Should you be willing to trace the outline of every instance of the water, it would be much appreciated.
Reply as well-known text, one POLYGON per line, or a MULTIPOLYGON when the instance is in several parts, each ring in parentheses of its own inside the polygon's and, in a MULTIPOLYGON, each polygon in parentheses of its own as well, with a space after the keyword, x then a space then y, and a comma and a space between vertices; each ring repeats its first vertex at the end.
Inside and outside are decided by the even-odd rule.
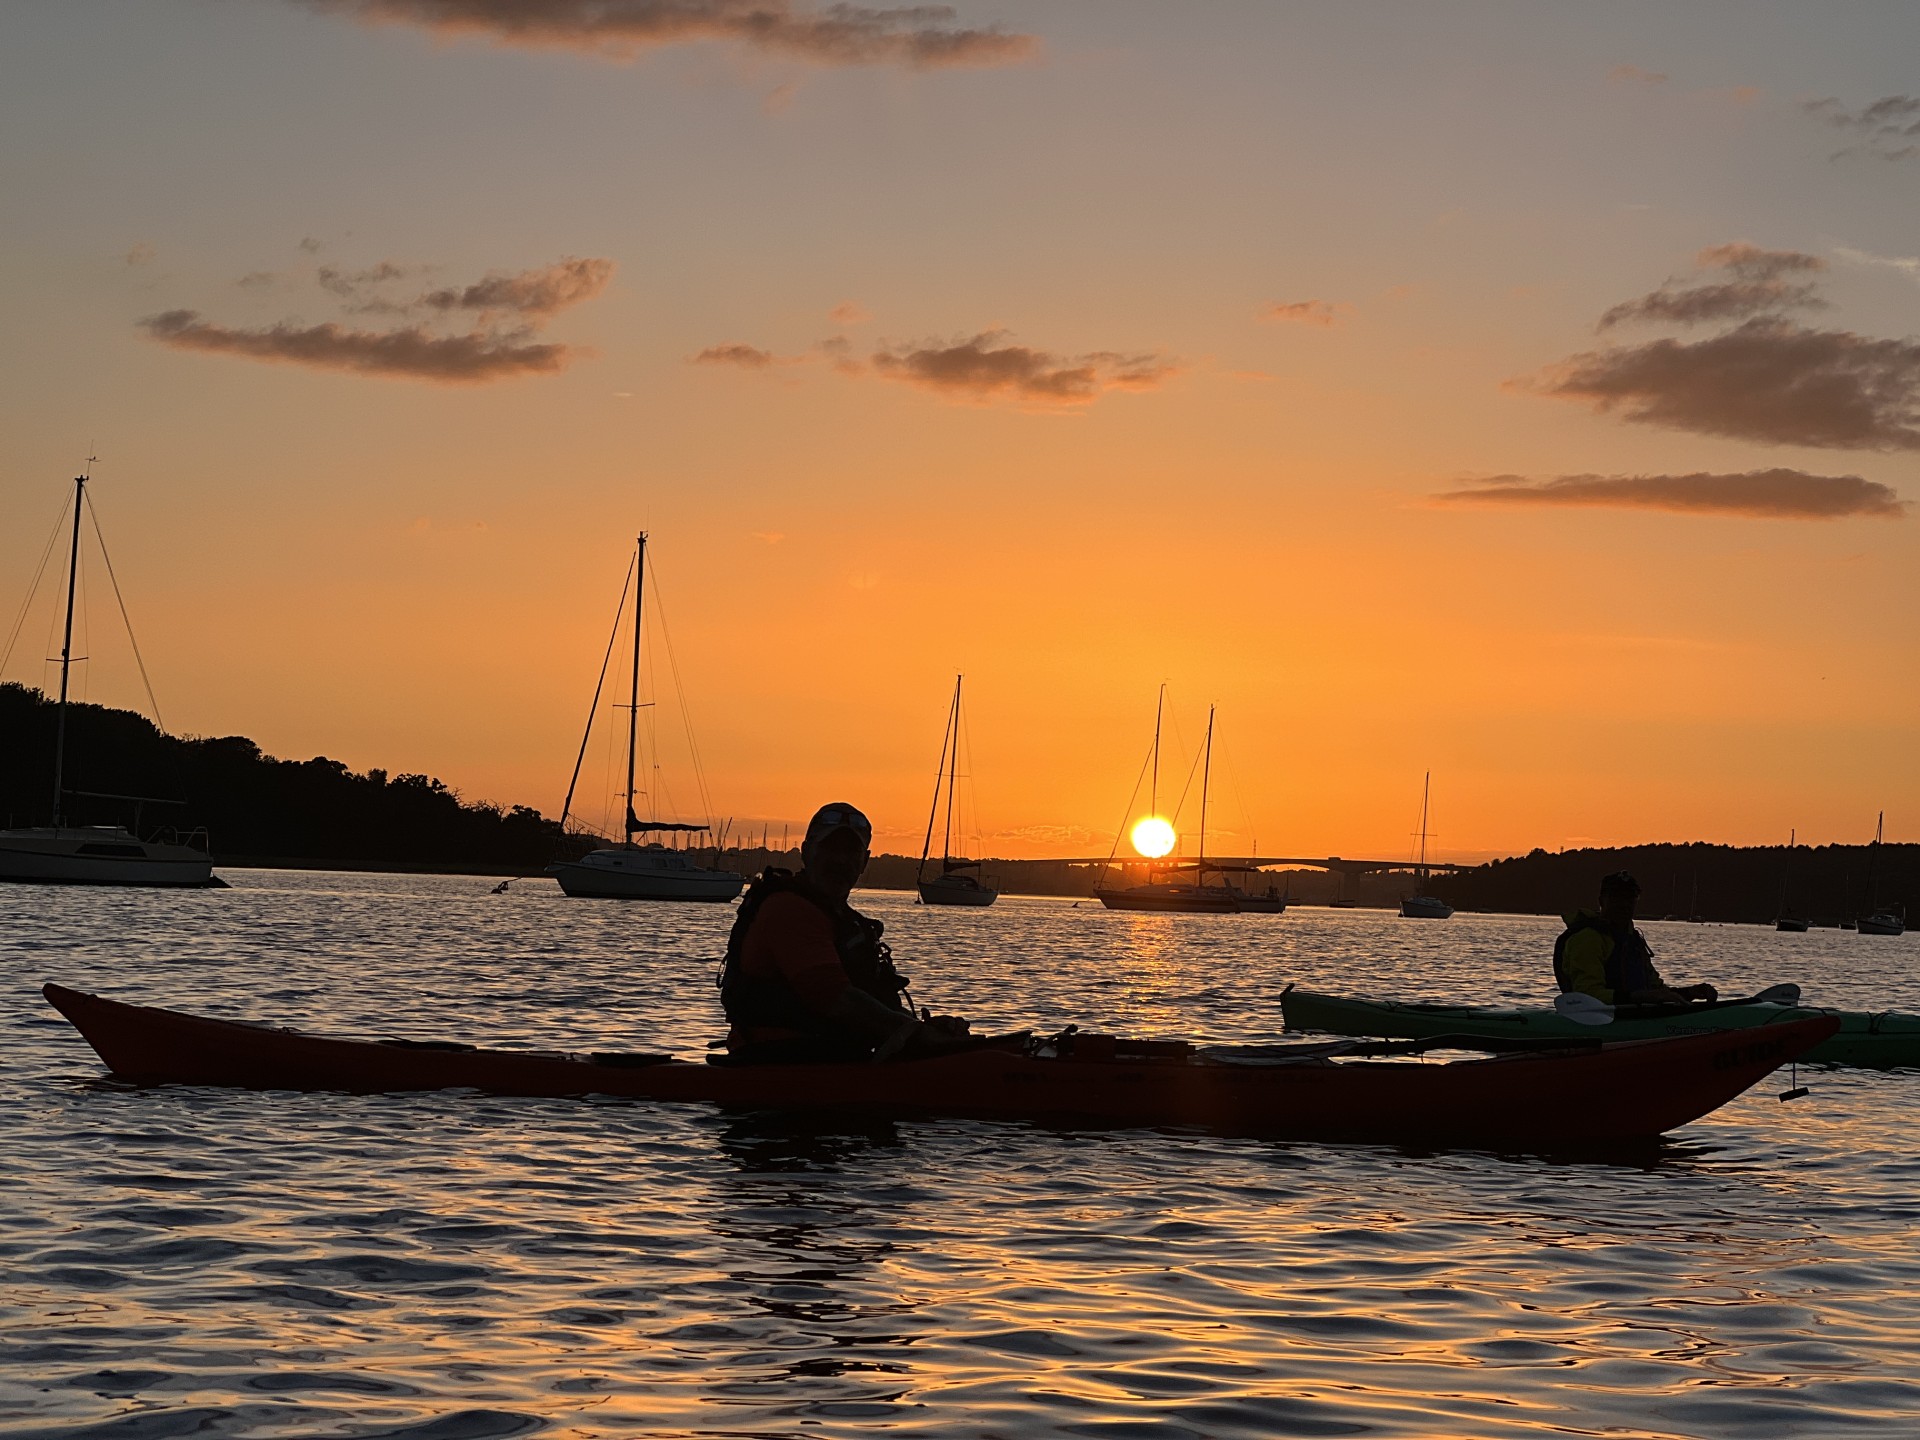
MULTIPOLYGON (((639 1103, 130 1090, 101 1082, 93 1055, 36 994, 46 978, 129 999, 346 1033, 696 1053, 717 1028, 711 976, 730 910, 567 901, 540 881, 495 898, 475 879, 236 872, 234 891, 184 894, 0 888, 0 1436, 69 1437, 919 1436, 970 1437, 1409 1436, 1909 1437, 1920 1430, 1920 1175, 1909 1120, 1920 1075, 1801 1070, 1813 1096, 1783 1106, 1764 1085, 1632 1166, 938 1120, 803 1126, 639 1103)), ((1284 981, 1383 995, 1539 999, 1548 987, 1550 921, 1463 915, 1444 923, 1314 909, 1273 917, 1134 917, 1014 897, 985 912, 916 910, 901 896, 872 896, 922 999, 993 1028, 1091 1023, 1136 1034, 1241 1042, 1274 1038, 1284 981)), ((1711 978, 1731 991, 1792 979, 1829 1004, 1920 1009, 1914 940, 1654 924, 1649 932, 1669 979, 1711 978)))

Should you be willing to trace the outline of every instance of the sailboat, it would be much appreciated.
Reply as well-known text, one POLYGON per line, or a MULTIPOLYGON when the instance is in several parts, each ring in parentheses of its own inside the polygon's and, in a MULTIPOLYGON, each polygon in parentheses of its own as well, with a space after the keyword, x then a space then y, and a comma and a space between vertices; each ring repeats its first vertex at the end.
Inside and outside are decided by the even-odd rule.
POLYGON ((1453 907, 1436 897, 1422 893, 1427 880, 1426 855, 1430 791, 1430 770, 1423 781, 1423 797, 1419 836, 1419 856, 1416 871, 1417 881, 1415 894, 1402 898, 1399 913, 1405 918, 1448 919, 1455 913, 1453 907))
POLYGON ((97 794, 69 790, 65 786, 67 719, 82 510, 89 505, 85 490, 87 475, 75 479, 53 768, 51 817, 49 826, 0 829, 0 881, 124 886, 225 888, 225 882, 214 876, 204 831, 193 831, 186 844, 169 830, 140 835, 140 808, 148 804, 172 805, 180 802, 149 797, 97 794), (65 804, 69 795, 131 803, 135 808, 134 827, 69 824, 65 804))
POLYGON ((981 861, 953 857, 951 850, 954 800, 960 739, 961 695, 963 676, 957 676, 946 728, 922 856, 916 876, 917 888, 922 904, 982 907, 993 904, 1000 892, 967 871, 980 869, 981 861), (940 873, 930 881, 926 876, 935 819, 940 810, 943 784, 946 813, 940 873))
POLYGON ((1797 830, 1790 830, 1790 838, 1783 867, 1781 890, 1775 925, 1777 932, 1804 933, 1809 929, 1809 922, 1806 918, 1795 916, 1790 908, 1788 883, 1791 869, 1792 854, 1797 840, 1797 830))
MULTIPOLYGON (((691 835, 708 831, 711 826, 638 819, 634 809, 642 639, 643 599, 647 534, 638 536, 635 558, 629 572, 633 587, 633 644, 627 743, 627 780, 624 801, 624 842, 593 850, 576 860, 556 862, 545 869, 569 896, 585 898, 725 902, 736 898, 746 883, 739 873, 700 866, 689 851, 670 848, 656 838, 637 845, 634 836, 691 835)), ((601 693, 597 684, 593 705, 563 809, 560 826, 564 830, 601 693)))
MULTIPOLYGON (((1196 862, 1149 863, 1146 883, 1115 889, 1096 886, 1094 894, 1107 909, 1187 913, 1240 913, 1239 892, 1229 884, 1205 885, 1206 874, 1230 867, 1208 865, 1204 851, 1214 712, 1210 707, 1203 768, 1199 853, 1196 862), (1160 874, 1192 872, 1193 882, 1162 880, 1160 874)), ((1150 793, 1150 817, 1157 817, 1157 782, 1164 697, 1164 685, 1156 709, 1156 724, 1152 757, 1153 787, 1150 793)))
POLYGON ((1876 892, 1877 863, 1883 840, 1885 812, 1881 812, 1877 821, 1875 838, 1869 853, 1869 866, 1867 886, 1867 899, 1870 912, 1857 920, 1857 932, 1864 935, 1897 936, 1904 933, 1905 923, 1904 907, 1879 907, 1876 892))

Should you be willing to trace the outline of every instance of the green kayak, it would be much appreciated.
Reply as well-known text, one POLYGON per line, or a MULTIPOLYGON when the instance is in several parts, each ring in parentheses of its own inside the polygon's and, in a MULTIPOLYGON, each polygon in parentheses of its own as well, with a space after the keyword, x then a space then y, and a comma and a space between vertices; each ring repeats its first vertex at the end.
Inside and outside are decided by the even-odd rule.
POLYGON ((1619 1007, 1604 1024, 1584 1023, 1552 1009, 1377 1001, 1307 992, 1290 986, 1281 996, 1285 1029, 1364 1037, 1423 1039, 1458 1035, 1467 1043, 1481 1039, 1498 1049, 1502 1043, 1560 1039, 1611 1040, 1649 1039, 1782 1023, 1815 1015, 1838 1015, 1840 1031, 1800 1056, 1803 1061, 1882 1069, 1920 1065, 1920 1016, 1887 1012, 1851 1012, 1749 999, 1705 1005, 1619 1007))

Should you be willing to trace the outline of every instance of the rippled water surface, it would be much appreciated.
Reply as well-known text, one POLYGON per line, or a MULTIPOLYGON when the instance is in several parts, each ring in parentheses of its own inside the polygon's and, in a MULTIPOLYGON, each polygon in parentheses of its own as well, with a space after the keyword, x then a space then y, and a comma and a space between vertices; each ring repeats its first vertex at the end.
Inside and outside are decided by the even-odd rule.
MULTIPOLYGON (((1912 1124, 1920 1074, 1801 1070, 1812 1096, 1783 1105, 1770 1082, 1631 1165, 1276 1143, 1146 1131, 1087 1133, 958 1121, 812 1123, 620 1102, 304 1095, 118 1087, 36 991, 49 978, 122 998, 346 1033, 563 1047, 700 1049, 718 1030, 712 972, 731 910, 568 901, 540 880, 497 898, 475 879, 232 872, 233 891, 183 894, 0 887, 0 1436, 868 1436, 1904 1436, 1920 1433, 1920 1173, 1912 1124)), ((1506 916, 1417 923, 1378 913, 1299 909, 1281 917, 1129 917, 1053 901, 1009 899, 987 912, 924 910, 882 894, 866 900, 885 919, 919 998, 997 1029, 1081 1024, 1206 1040, 1273 1039, 1286 980, 1380 996, 1545 999, 1553 923, 1506 916)), ((1920 942, 1840 933, 1649 925, 1668 978, 1711 978, 1732 989, 1794 979, 1825 1004, 1920 1010, 1920 942)))

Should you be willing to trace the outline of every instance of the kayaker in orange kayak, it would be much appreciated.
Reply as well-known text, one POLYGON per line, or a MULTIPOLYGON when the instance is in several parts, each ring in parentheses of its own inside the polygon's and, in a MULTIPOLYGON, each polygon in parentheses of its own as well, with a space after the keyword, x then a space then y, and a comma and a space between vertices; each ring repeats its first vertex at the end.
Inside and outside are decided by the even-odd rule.
POLYGON ((811 819, 803 842, 799 874, 769 868, 744 896, 730 936, 719 985, 730 1028, 726 1047, 735 1063, 847 1062, 941 1049, 967 1037, 967 1022, 949 1017, 917 1017, 907 997, 907 980, 894 967, 881 922, 852 909, 848 897, 868 864, 872 829, 866 815, 848 803, 824 805, 811 819))
POLYGON ((1650 947, 1634 922, 1640 887, 1630 872, 1619 871, 1602 878, 1598 912, 1577 911, 1565 917, 1567 928, 1555 941, 1554 972, 1561 992, 1582 992, 1608 1004, 1644 1004, 1717 1000, 1717 989, 1706 983, 1677 987, 1669 986, 1655 968, 1650 947))

